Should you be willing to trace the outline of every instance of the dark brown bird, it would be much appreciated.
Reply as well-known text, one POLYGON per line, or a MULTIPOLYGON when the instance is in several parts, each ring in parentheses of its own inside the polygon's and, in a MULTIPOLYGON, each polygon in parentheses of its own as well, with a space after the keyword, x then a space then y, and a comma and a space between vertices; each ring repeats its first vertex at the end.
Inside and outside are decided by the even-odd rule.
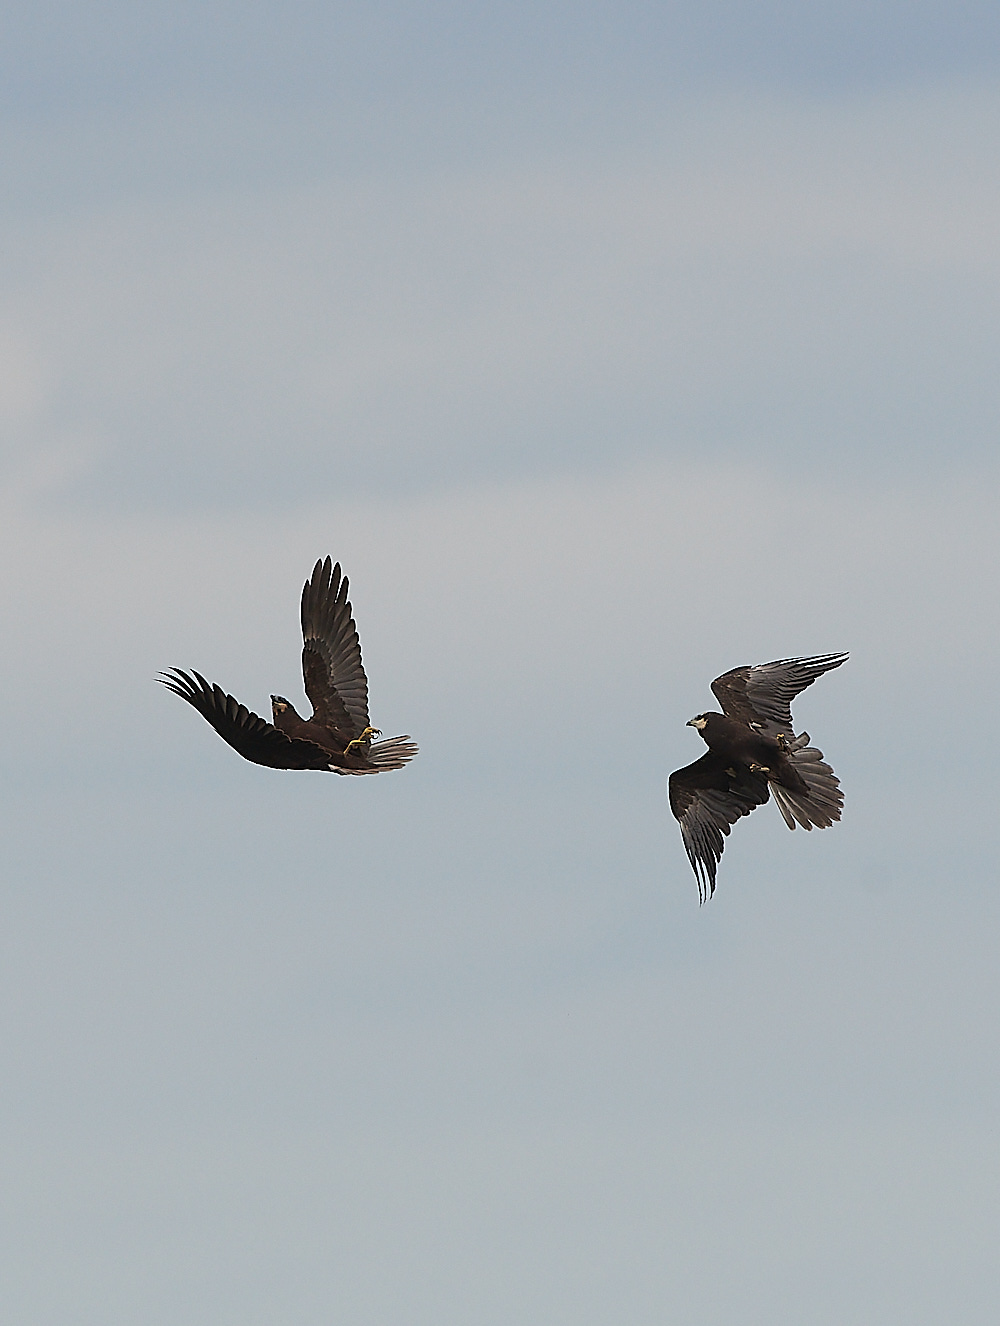
POLYGON ((317 563, 302 592, 301 617, 303 640, 302 666, 305 692, 313 707, 312 717, 304 720, 286 698, 272 694, 272 722, 268 722, 195 672, 190 675, 175 667, 157 679, 197 709, 225 740, 247 760, 272 768, 329 770, 342 774, 370 774, 403 767, 418 751, 407 735, 372 742, 381 733, 369 723, 367 684, 358 636, 348 597, 348 581, 329 557, 317 563))
POLYGON ((784 660, 733 669, 712 681, 712 689, 724 712, 701 713, 688 722, 698 730, 710 749, 696 762, 671 774, 668 785, 671 811, 680 823, 683 842, 698 882, 701 901, 714 894, 718 863, 724 850, 724 838, 737 820, 768 800, 771 793, 788 827, 827 827, 840 818, 843 800, 837 777, 818 749, 809 746, 809 733, 793 735, 790 701, 825 672, 844 664, 847 653, 784 660))

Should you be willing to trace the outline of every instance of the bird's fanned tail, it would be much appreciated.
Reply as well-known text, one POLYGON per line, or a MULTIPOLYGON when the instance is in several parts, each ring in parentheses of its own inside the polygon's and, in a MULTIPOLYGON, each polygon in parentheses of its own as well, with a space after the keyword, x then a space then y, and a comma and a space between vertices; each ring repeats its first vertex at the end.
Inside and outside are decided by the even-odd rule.
POLYGON ((814 827, 825 828, 840 820, 844 801, 838 779, 830 765, 825 762, 821 751, 808 745, 809 737, 804 732, 790 744, 789 751, 791 761, 796 771, 807 783, 808 795, 792 791, 771 780, 769 785, 775 801, 789 829, 794 830, 797 823, 807 831, 814 827))
POLYGON ((385 739, 372 743, 365 753, 371 767, 361 768, 334 767, 334 771, 342 775, 359 775, 372 774, 401 768, 418 753, 418 747, 408 736, 404 735, 385 739))

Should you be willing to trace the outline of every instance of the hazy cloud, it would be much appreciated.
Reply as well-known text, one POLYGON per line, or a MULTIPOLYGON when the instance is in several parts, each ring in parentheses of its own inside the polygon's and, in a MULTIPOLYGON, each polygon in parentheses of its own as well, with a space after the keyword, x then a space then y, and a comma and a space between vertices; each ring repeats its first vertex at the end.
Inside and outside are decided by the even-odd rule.
POLYGON ((614 468, 621 460, 698 455, 779 464, 795 472, 869 478, 903 462, 949 468, 961 457, 989 456, 998 408, 992 362, 999 310, 994 235, 998 213, 994 98, 982 91, 881 98, 823 106, 738 100, 678 106, 660 123, 660 141, 623 154, 579 153, 524 164, 338 179, 334 176, 295 185, 260 178, 244 187, 192 188, 170 201, 144 195, 8 223, 9 273, 2 296, 6 325, 40 362, 33 410, 9 425, 12 450, 79 452, 85 469, 62 495, 108 508, 290 506, 307 493, 405 493, 466 481, 614 468))

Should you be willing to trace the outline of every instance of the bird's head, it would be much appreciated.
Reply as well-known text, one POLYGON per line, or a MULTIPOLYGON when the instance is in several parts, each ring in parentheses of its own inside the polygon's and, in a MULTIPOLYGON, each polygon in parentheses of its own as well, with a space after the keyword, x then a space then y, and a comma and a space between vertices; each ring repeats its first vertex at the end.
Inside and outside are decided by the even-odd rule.
POLYGON ((294 714, 294 710, 289 701, 283 697, 278 695, 271 695, 272 713, 273 721, 277 725, 281 716, 290 713, 294 714))
POLYGON ((686 725, 695 727, 700 732, 704 730, 708 723, 709 716, 703 713, 692 718, 686 725))

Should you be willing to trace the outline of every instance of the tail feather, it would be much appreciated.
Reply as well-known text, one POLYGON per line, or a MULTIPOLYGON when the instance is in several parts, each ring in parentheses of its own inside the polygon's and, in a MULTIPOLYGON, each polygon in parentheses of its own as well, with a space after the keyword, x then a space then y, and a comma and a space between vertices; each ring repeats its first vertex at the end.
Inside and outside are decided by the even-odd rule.
POLYGON ((801 745, 802 736, 791 745, 790 757, 794 767, 807 785, 808 793, 793 792, 773 781, 769 782, 770 790, 789 829, 794 830, 797 823, 807 831, 814 827, 827 828, 840 818, 844 800, 837 777, 818 749, 801 745))
POLYGON ((418 753, 418 746, 407 736, 398 736, 373 742, 365 753, 371 767, 363 768, 335 768, 335 772, 345 775, 359 775, 372 774, 401 768, 418 753))

